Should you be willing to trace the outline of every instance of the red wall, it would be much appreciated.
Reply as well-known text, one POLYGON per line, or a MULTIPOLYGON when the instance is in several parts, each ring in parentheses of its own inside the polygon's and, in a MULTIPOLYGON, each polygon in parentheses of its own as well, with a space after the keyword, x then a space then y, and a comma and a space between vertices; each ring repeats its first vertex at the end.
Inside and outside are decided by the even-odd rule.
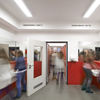
POLYGON ((73 85, 77 85, 82 84, 84 77, 85 76, 82 68, 83 64, 82 62, 68 62, 68 84, 73 85))
MULTIPOLYGON (((71 85, 81 85, 82 84, 85 77, 85 74, 82 67, 83 66, 83 62, 68 62, 68 84, 71 85)), ((100 84, 97 80, 97 78, 93 76, 93 85, 94 85, 98 88, 100 88, 100 84)), ((100 62, 95 62, 96 64, 100 66, 100 62)))

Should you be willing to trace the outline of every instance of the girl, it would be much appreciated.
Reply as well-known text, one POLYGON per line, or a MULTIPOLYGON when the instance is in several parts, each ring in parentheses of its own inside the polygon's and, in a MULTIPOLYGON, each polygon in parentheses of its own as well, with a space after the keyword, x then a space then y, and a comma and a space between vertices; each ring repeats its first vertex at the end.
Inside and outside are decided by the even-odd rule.
POLYGON ((61 74, 61 80, 63 80, 64 68, 64 56, 62 52, 61 51, 58 53, 58 57, 56 57, 56 66, 57 78, 57 85, 59 82, 59 77, 61 74))
POLYGON ((23 91, 26 91, 26 87, 25 76, 25 71, 26 67, 25 62, 23 55, 23 52, 22 51, 18 51, 16 55, 17 57, 16 62, 15 71, 18 70, 18 72, 16 76, 17 80, 16 84, 17 90, 17 94, 15 98, 20 98, 21 94, 21 81, 23 85, 23 91))
POLYGON ((95 56, 93 52, 89 51, 86 53, 84 51, 84 62, 83 69, 86 75, 86 77, 84 81, 81 89, 86 91, 88 93, 93 93, 93 91, 91 89, 92 77, 92 73, 91 69, 96 69, 97 68, 96 64, 93 63, 95 56))

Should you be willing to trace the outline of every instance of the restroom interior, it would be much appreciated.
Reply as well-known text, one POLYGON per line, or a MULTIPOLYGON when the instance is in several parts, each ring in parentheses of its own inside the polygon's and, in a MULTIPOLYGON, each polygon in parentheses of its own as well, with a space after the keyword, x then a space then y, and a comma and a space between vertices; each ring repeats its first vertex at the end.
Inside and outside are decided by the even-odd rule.
MULTIPOLYGON (((28 93, 24 94, 20 100, 27 99, 36 99, 34 100, 43 99, 55 99, 53 98, 54 96, 57 100, 62 99, 68 99, 70 100, 81 99, 85 100, 86 99, 90 100, 95 99, 99 100, 100 88, 100 83, 99 83, 97 78, 93 76, 93 81, 92 85, 95 92, 93 95, 90 95, 86 94, 80 90, 85 76, 85 74, 82 68, 83 64, 82 59, 80 55, 81 51, 93 50, 96 54, 96 57, 94 61, 99 67, 100 65, 100 16, 99 12, 100 8, 99 6, 100 2, 99 0, 83 0, 85 1, 77 0, 41 0, 0 0, 0 48, 4 48, 6 52, 10 59, 11 68, 14 68, 16 62, 15 61, 15 54, 17 50, 22 50, 23 52, 28 71, 28 77, 26 72, 26 80, 29 80, 28 86, 29 88, 28 93), (62 50, 64 54, 65 66, 65 84, 63 89, 61 89, 58 85, 57 89, 56 86, 57 86, 55 82, 56 78, 52 80, 52 77, 50 69, 51 65, 50 64, 50 56, 55 49, 54 49, 55 47, 57 51, 62 50), (19 5, 18 5, 17 1, 21 2, 22 1, 31 14, 32 15, 28 16, 23 12, 24 8, 20 9, 19 5), (91 11, 91 13, 87 18, 85 15, 91 7, 94 7, 91 5, 95 5, 95 9, 91 11), (64 43, 66 45, 60 46, 54 44, 62 44, 64 43), (27 96, 29 92, 30 94, 34 94, 31 96, 27 96), (71 94, 75 95, 73 98, 71 94), (48 92, 46 91, 51 90, 48 92), (44 95, 41 94, 43 93, 44 95)), ((6 70, 1 68, 2 67, 0 64, 0 68, 4 71, 3 75, 0 74, 0 100, 6 100, 8 94, 11 90, 16 89, 16 80, 12 81, 8 79, 12 79, 9 73, 7 74, 6 70), (4 80, 1 79, 7 79, 7 82, 4 80)))

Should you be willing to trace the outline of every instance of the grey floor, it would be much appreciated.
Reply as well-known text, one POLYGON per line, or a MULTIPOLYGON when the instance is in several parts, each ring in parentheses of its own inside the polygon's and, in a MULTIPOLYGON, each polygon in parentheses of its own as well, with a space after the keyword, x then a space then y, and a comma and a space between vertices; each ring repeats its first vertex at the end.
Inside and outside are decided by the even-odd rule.
POLYGON ((100 90, 95 88, 96 87, 93 87, 94 93, 92 94, 85 93, 85 91, 81 91, 81 86, 67 85, 56 85, 56 82, 54 81, 50 81, 48 85, 32 95, 33 96, 27 97, 26 94, 22 94, 21 98, 17 100, 100 100, 100 90))

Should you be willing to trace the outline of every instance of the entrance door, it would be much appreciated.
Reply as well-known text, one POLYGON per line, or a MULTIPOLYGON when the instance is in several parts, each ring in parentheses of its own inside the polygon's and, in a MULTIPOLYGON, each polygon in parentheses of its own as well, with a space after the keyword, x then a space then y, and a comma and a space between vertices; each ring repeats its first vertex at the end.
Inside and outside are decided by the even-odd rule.
POLYGON ((32 95, 32 94, 40 89, 46 85, 46 43, 41 41, 34 41, 30 40, 28 41, 27 50, 27 94, 28 96, 32 95))
POLYGON ((48 57, 47 62, 48 62, 47 65, 48 66, 47 73, 47 83, 49 79, 48 77, 50 76, 50 66, 52 66, 51 62, 53 61, 50 59, 52 54, 53 53, 55 48, 57 49, 55 51, 57 52, 62 51, 64 55, 64 57, 65 69, 64 74, 65 78, 64 76, 66 84, 68 83, 68 77, 67 79, 68 75, 68 71, 67 70, 68 66, 67 68, 68 64, 67 66, 68 56, 68 43, 66 42, 47 42, 47 59, 48 57))

